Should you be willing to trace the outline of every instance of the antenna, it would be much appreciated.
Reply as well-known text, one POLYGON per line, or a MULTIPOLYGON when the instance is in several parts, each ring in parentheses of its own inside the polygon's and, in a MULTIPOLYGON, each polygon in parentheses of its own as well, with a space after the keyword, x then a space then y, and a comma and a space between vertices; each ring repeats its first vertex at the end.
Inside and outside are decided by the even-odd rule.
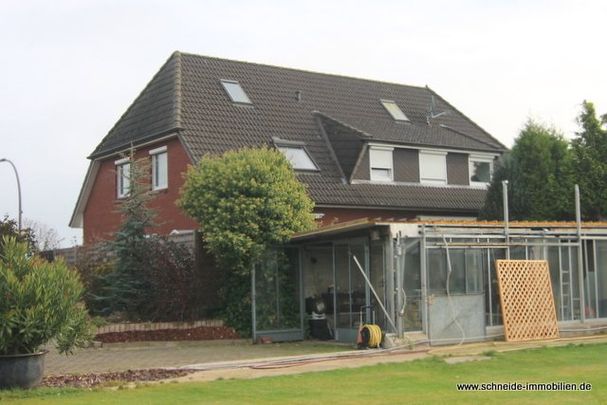
POLYGON ((430 124, 430 120, 433 119, 437 118, 441 116, 449 114, 450 110, 446 110, 441 112, 436 112, 435 108, 436 108, 435 98, 434 95, 431 95, 431 101, 429 111, 426 118, 427 118, 427 122, 428 126, 430 124))

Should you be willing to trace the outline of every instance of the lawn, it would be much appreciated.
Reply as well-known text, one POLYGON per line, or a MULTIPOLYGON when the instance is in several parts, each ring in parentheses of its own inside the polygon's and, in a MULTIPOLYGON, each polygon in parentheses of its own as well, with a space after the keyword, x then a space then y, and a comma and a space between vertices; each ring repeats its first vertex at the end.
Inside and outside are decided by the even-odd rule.
POLYGON ((202 383, 165 384, 130 389, 116 390, 101 389, 90 391, 40 389, 29 391, 0 392, 0 403, 46 404, 113 404, 130 403, 134 404, 251 403, 310 403, 320 401, 333 404, 346 403, 380 404, 389 403, 468 403, 472 402, 549 403, 607 403, 607 344, 590 345, 549 348, 492 354, 490 360, 450 364, 437 357, 402 363, 384 364, 360 368, 247 380, 227 380, 202 383), (486 383, 491 382, 562 382, 579 383, 586 382, 592 384, 592 392, 460 392, 456 390, 456 383, 486 383))

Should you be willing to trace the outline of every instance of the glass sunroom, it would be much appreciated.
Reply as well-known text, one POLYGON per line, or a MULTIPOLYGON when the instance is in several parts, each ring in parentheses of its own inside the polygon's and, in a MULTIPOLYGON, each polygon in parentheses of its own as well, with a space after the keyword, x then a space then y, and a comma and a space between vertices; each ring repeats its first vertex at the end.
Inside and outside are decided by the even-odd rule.
POLYGON ((254 340, 266 335, 275 341, 304 339, 309 336, 316 337, 314 325, 320 323, 328 329, 322 338, 354 343, 360 322, 375 322, 385 331, 399 336, 408 335, 437 344, 477 341, 499 337, 503 331, 495 264, 496 259, 543 259, 548 260, 557 315, 561 334, 601 330, 607 323, 607 223, 585 223, 578 227, 575 222, 512 222, 508 224, 470 221, 396 222, 361 220, 327 227, 294 236, 288 246, 279 249, 255 269, 252 276, 254 340))

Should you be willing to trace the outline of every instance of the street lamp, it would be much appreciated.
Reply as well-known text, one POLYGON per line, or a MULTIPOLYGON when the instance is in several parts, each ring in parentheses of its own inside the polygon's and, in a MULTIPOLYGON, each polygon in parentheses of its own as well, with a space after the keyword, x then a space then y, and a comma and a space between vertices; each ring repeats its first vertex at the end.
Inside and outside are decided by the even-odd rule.
POLYGON ((0 158, 0 163, 5 162, 9 163, 12 167, 14 171, 17 180, 18 196, 18 229, 20 233, 22 226, 22 211, 21 192, 21 188, 20 184, 19 177, 16 167, 13 163, 13 162, 8 159, 2 158, 1 160, 0 158))

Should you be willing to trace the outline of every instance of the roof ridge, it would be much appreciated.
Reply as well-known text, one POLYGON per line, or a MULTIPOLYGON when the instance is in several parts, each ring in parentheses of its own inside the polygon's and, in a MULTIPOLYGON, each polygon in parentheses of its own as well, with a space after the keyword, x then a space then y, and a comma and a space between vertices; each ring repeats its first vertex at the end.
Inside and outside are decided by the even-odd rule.
POLYGON ((170 58, 175 57, 176 62, 175 87, 174 91, 175 95, 175 101, 176 105, 175 110, 175 119, 177 127, 182 127, 182 69, 182 60, 180 51, 175 50, 170 58))
POLYGON ((334 73, 329 73, 283 66, 269 64, 267 63, 253 62, 240 60, 223 58, 214 56, 204 55, 179 51, 175 51, 184 56, 188 56, 198 58, 204 58, 222 61, 232 62, 242 64, 260 66, 279 69, 325 76, 329 76, 360 81, 382 84, 392 85, 423 90, 428 87, 419 85, 420 86, 387 81, 346 75, 334 73))

